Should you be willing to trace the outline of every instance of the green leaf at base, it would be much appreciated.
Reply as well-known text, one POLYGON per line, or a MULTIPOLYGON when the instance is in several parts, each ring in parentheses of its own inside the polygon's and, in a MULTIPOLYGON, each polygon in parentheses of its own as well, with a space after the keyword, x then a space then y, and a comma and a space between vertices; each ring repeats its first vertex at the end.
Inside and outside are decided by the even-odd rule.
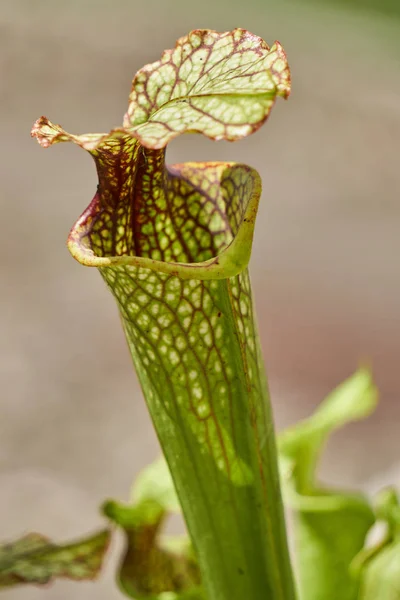
POLYGON ((392 489, 386 489, 379 496, 376 507, 377 518, 386 523, 387 529, 386 535, 383 540, 378 543, 376 547, 371 548, 356 557, 356 564, 361 573, 361 587, 359 600, 400 600, 400 505, 397 493, 392 489))
POLYGON ((322 449, 329 435, 336 429, 351 421, 365 417, 373 411, 377 401, 377 391, 368 369, 361 369, 330 394, 311 417, 289 429, 280 436, 279 446, 283 477, 284 491, 288 505, 294 510, 295 540, 298 562, 300 600, 356 600, 359 583, 350 571, 350 564, 356 555, 363 547, 366 535, 374 520, 373 512, 366 498, 360 494, 324 489, 315 480, 315 470, 322 449))
POLYGON ((49 583, 52 579, 61 577, 76 580, 93 579, 99 574, 104 556, 109 544, 110 536, 110 531, 104 531, 95 535, 71 544, 59 546, 50 542, 40 534, 32 533, 25 536, 14 542, 0 546, 0 588, 29 583, 39 585, 49 583))
POLYGON ((149 465, 139 474, 132 488, 131 497, 132 504, 137 505, 152 500, 158 504, 165 512, 174 513, 182 512, 176 493, 170 472, 164 457, 161 457, 149 465))
POLYGON ((126 546, 118 577, 121 589, 127 596, 141 600, 199 600, 204 598, 200 585, 200 577, 198 567, 189 540, 185 537, 160 537, 161 530, 169 513, 181 511, 169 471, 164 459, 160 459, 146 468, 139 477, 132 491, 132 504, 126 505, 113 501, 107 501, 103 506, 103 512, 109 519, 123 529, 126 539, 126 546))

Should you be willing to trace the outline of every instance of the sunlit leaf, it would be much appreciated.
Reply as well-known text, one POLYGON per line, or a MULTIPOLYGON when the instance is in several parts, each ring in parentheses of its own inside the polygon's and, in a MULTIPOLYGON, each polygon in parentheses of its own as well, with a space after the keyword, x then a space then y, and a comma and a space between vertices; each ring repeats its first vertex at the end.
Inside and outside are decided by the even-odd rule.
POLYGON ((387 545, 366 565, 362 580, 362 585, 359 598, 361 600, 400 600, 400 538, 397 541, 387 545))
POLYGON ((289 429, 281 435, 279 443, 284 489, 287 503, 294 510, 296 553, 299 575, 300 600, 356 600, 359 583, 350 570, 350 565, 356 555, 363 547, 366 535, 374 520, 373 512, 364 495, 325 488, 318 484, 315 473, 318 459, 328 436, 336 429, 351 421, 365 417, 376 407, 377 391, 368 370, 362 368, 330 394, 311 417, 289 429))
POLYGON ((162 457, 155 461, 143 470, 136 479, 132 489, 131 498, 132 503, 136 505, 146 501, 152 500, 159 504, 166 512, 180 512, 181 508, 176 493, 169 469, 164 458, 162 457))
POLYGON ((277 41, 270 50, 265 41, 243 29, 237 29, 231 32, 222 33, 206 30, 196 30, 178 40, 175 49, 165 51, 160 60, 141 69, 133 80, 129 107, 124 123, 125 127, 132 127, 142 144, 150 148, 164 147, 171 139, 184 132, 200 132, 213 139, 235 140, 244 137, 259 128, 268 116, 277 95, 288 97, 290 90, 290 76, 285 53, 277 41))
POLYGON ((104 555, 108 547, 110 536, 109 531, 104 531, 93 536, 68 545, 59 545, 52 543, 42 536, 34 533, 26 535, 16 541, 0 546, 0 588, 29 583, 38 584, 45 584, 56 578, 62 577, 77 580, 92 579, 97 576, 101 568, 104 555))
POLYGON ((398 495, 394 489, 390 488, 381 492, 376 502, 376 510, 377 518, 386 525, 386 531, 382 539, 376 545, 361 553, 356 559, 356 566, 361 575, 361 587, 359 600, 400 600, 400 505, 398 495))
POLYGON ((165 51, 160 60, 144 67, 134 77, 128 107, 123 126, 112 130, 109 134, 92 134, 76 135, 70 134, 44 117, 39 118, 31 132, 43 147, 62 141, 73 141, 88 150, 94 150, 106 139, 119 139, 125 135, 138 139, 143 146, 150 149, 164 148, 173 138, 184 133, 201 133, 212 139, 235 141, 255 132, 265 121, 269 115, 277 97, 288 97, 291 89, 290 72, 285 53, 278 41, 270 48, 263 39, 243 29, 236 29, 230 32, 219 33, 211 30, 195 30, 178 40, 174 49, 165 51))

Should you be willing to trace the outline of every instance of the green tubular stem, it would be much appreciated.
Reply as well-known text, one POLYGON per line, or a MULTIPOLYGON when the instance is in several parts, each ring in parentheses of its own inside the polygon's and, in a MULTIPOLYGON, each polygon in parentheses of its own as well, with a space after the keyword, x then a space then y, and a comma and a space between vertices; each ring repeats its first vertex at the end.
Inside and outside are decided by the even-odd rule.
MULTIPOLYGON (((118 178, 118 203, 110 209, 105 200, 107 189, 102 189, 71 231, 69 245, 72 255, 85 265, 97 266, 116 299, 132 357, 157 434, 171 471, 191 538, 195 547, 208 600, 294 600, 294 587, 288 553, 279 483, 273 423, 255 320, 247 265, 250 257, 254 226, 261 189, 260 177, 251 167, 229 163, 188 163, 165 168, 163 151, 143 151, 139 149, 133 190, 124 196, 123 178, 118 178), (134 207, 132 230, 121 224, 134 207), (135 251, 129 251, 131 230, 136 231, 135 251)), ((98 170, 104 169, 100 156, 98 170)))
POLYGON ((117 299, 127 340, 155 428, 173 477, 189 531, 196 549, 208 600, 292 600, 295 596, 288 552, 279 483, 273 423, 254 317, 248 270, 233 278, 210 281, 186 280, 145 269, 123 265, 118 267, 102 268, 101 273, 117 299), (185 310, 177 308, 176 298, 185 310), (162 314, 161 325, 156 318, 162 314))

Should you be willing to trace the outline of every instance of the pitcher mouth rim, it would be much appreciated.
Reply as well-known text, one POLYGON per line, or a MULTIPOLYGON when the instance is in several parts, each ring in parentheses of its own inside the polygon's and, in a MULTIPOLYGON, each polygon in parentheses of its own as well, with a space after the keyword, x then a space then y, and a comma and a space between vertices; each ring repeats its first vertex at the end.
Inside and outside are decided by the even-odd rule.
MULTIPOLYGON (((133 255, 97 256, 85 239, 88 240, 88 236, 98 203, 98 194, 96 193, 92 201, 73 226, 68 236, 67 247, 73 257, 82 265, 100 268, 113 268, 125 266, 147 269, 157 272, 178 277, 182 279, 191 279, 204 280, 229 278, 239 274, 247 267, 250 259, 255 223, 261 192, 261 179, 257 171, 247 165, 240 163, 218 162, 210 162, 209 165, 225 167, 223 173, 227 169, 242 169, 246 171, 252 183, 252 188, 237 231, 230 243, 217 255, 206 261, 189 263, 181 262, 171 262, 133 255)), ((171 165, 171 171, 180 165, 171 165)), ((194 166, 201 163, 185 163, 194 166)))

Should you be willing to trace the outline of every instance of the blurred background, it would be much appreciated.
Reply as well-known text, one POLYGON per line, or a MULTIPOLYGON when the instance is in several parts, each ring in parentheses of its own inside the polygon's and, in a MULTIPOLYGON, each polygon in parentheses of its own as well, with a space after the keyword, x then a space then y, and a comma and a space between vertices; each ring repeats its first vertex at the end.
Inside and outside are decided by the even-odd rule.
MULTIPOLYGON (((400 479, 400 310, 400 168, 400 6, 396 0, 321 1, 215 0, 190 1, 86 0, 3 0, 0 4, 1 237, 0 350, 0 539, 12 538, 31 530, 40 531, 59 541, 81 536, 102 523, 97 506, 107 497, 126 499, 137 471, 158 455, 158 448, 124 340, 114 302, 96 271, 81 266, 70 257, 64 243, 71 225, 91 200, 97 183, 94 165, 87 154, 72 145, 60 145, 45 153, 28 135, 33 122, 42 113, 72 132, 106 131, 121 123, 133 74, 144 64, 158 59, 163 49, 193 28, 230 29, 243 26, 271 43, 278 38, 287 50, 293 78, 293 93, 288 102, 279 101, 266 127, 239 144, 214 143, 195 135, 173 141, 168 150, 168 161, 199 160, 234 160, 251 164, 260 171, 264 184, 251 270, 277 425, 279 429, 309 414, 327 392, 363 362, 371 363, 382 395, 378 411, 367 421, 354 425, 337 435, 328 448, 321 467, 323 481, 374 491, 380 484, 400 479)), ((113 560, 96 584, 58 583, 45 591, 26 587, 2 594, 9 600, 117 599, 122 597, 113 584, 113 560)))

